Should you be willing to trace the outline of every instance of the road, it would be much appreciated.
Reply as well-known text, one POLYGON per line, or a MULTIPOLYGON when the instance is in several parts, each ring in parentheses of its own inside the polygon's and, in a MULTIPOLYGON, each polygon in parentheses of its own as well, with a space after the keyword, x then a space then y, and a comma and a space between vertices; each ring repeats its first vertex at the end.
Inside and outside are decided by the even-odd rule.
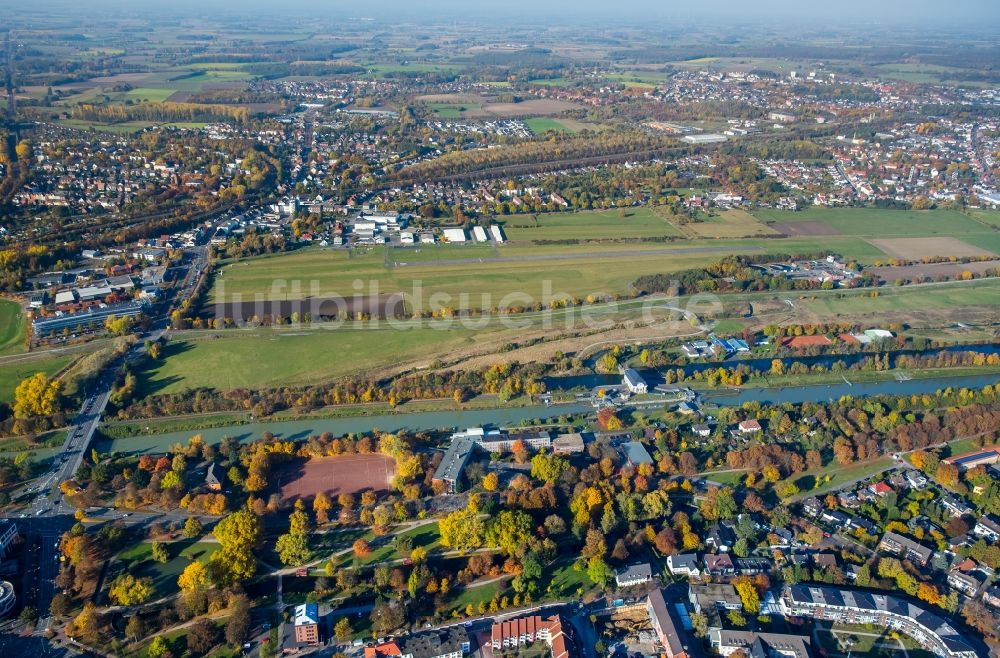
MULTIPOLYGON (((140 359, 145 351, 145 341, 158 341, 167 333, 167 317, 154 318, 153 329, 143 335, 122 357, 111 362, 89 387, 80 407, 67 431, 66 439, 46 472, 39 476, 21 493, 31 497, 31 501, 17 516, 27 547, 25 564, 26 574, 23 596, 25 601, 32 600, 41 617, 38 629, 43 631, 53 623, 48 611, 56 589, 55 581, 60 569, 58 542, 61 535, 72 526, 76 509, 66 499, 59 486, 62 482, 72 479, 85 458, 107 407, 117 371, 122 363, 140 359)), ((122 512, 114 510, 104 510, 87 514, 95 522, 117 522, 127 526, 146 528, 155 523, 182 523, 189 515, 183 510, 168 512, 122 512)), ((174 294, 174 304, 190 297, 208 265, 207 248, 203 245, 186 251, 193 257, 187 276, 174 294)), ((214 519, 205 518, 203 524, 211 523, 214 519)))

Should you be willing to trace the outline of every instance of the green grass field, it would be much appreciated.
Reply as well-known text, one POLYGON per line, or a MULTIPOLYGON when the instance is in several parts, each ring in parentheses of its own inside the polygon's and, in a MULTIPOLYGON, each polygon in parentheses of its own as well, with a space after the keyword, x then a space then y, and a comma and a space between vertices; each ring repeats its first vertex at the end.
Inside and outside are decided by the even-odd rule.
MULTIPOLYGON (((429 553, 439 549, 440 534, 436 523, 431 523, 413 528, 397 535, 409 538, 412 542, 414 548, 421 547, 427 549, 429 553)), ((366 565, 380 562, 405 559, 410 556, 401 554, 396 550, 393 541, 387 543, 375 549, 365 558, 358 560, 360 564, 366 565)))
POLYGON ((27 319, 20 305, 16 302, 5 299, 0 299, 0 356, 25 352, 24 343, 27 327, 27 319))
MULTIPOLYGON (((832 462, 824 467, 813 471, 809 471, 792 476, 788 479, 800 487, 801 493, 795 497, 800 498, 824 494, 828 491, 842 486, 852 481, 866 478, 877 473, 884 472, 893 465, 893 460, 888 457, 865 462, 842 465, 832 462)), ((775 489, 780 489, 780 482, 775 489)))
POLYGON ((15 388, 24 380, 40 371, 51 377, 74 360, 71 356, 43 355, 37 358, 30 358, 18 360, 14 362, 0 364, 0 401, 7 402, 13 400, 15 388))
POLYGON ((428 104, 428 108, 432 110, 439 119, 460 119, 465 117, 466 113, 470 110, 478 110, 480 106, 473 104, 441 103, 428 104))
POLYGON ((625 208, 625 217, 621 216, 619 210, 593 211, 546 215, 513 216, 504 220, 504 229, 510 241, 564 240, 568 239, 593 240, 671 236, 680 237, 684 236, 653 207, 625 208))
POLYGON ((947 284, 913 287, 887 288, 880 290, 878 297, 873 298, 864 293, 846 294, 840 297, 833 295, 819 296, 815 299, 801 300, 793 303, 804 305, 814 312, 823 315, 831 315, 865 313, 873 314, 889 312, 900 312, 935 309, 943 310, 967 307, 994 306, 1000 304, 1000 282, 995 279, 985 279, 961 285, 947 284))
POLYGON ((577 132, 557 119, 542 117, 526 119, 524 122, 529 129, 537 135, 550 131, 565 133, 572 133, 577 132))
POLYGON ((130 573, 138 578, 148 577, 152 579, 154 590, 153 599, 169 595, 178 591, 176 580, 187 565, 196 560, 205 563, 219 547, 218 543, 185 540, 165 543, 170 559, 162 564, 153 560, 151 554, 153 544, 146 542, 135 544, 119 553, 116 557, 106 584, 110 583, 119 573, 130 573))
MULTIPOLYGON (((510 294, 528 295, 532 301, 567 295, 587 296, 593 293, 627 293, 629 284, 640 274, 670 272, 701 265, 729 253, 725 244, 713 241, 708 253, 684 253, 685 244, 656 244, 651 246, 661 249, 679 249, 676 255, 651 253, 633 249, 631 245, 581 245, 573 248, 557 247, 548 252, 548 248, 500 249, 500 259, 490 259, 488 248, 459 245, 435 248, 427 263, 413 250, 399 250, 392 255, 393 261, 409 263, 386 269, 384 253, 379 251, 353 257, 341 250, 305 250, 282 256, 248 260, 223 267, 210 296, 210 301, 233 300, 236 294, 244 301, 252 301, 257 294, 266 299, 297 299, 337 294, 345 296, 378 292, 415 294, 414 290, 423 289, 422 308, 461 307, 461 296, 466 295, 469 302, 464 306, 492 308, 510 294), (430 299, 432 293, 441 293, 449 298, 430 299), (453 249, 451 257, 459 262, 448 262, 447 249, 453 249), (551 297, 545 294, 546 285, 552 292, 551 297)), ((565 227, 549 229, 535 229, 539 237, 565 234, 565 227)), ((638 227, 634 232, 649 232, 648 228, 638 227)))
POLYGON ((160 361, 155 368, 144 372, 140 383, 144 393, 176 393, 192 387, 208 386, 224 390, 236 388, 315 383, 387 366, 425 354, 428 362, 452 348, 476 343, 483 333, 466 329, 443 331, 427 328, 402 331, 384 330, 357 330, 346 328, 334 331, 319 330, 303 335, 281 335, 266 331, 252 333, 236 331, 226 333, 218 340, 180 340, 171 342, 166 349, 167 358, 160 361))

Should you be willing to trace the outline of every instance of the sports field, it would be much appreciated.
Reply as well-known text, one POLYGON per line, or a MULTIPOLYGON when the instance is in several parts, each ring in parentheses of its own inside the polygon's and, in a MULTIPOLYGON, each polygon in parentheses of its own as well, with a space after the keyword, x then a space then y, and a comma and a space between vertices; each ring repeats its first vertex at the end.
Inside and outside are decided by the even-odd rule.
POLYGON ((313 458, 303 463, 291 464, 277 472, 276 481, 284 501, 293 501, 297 499, 311 500, 321 491, 332 498, 342 493, 356 493, 366 490, 387 491, 395 474, 395 461, 390 457, 380 454, 358 454, 332 457, 313 458))

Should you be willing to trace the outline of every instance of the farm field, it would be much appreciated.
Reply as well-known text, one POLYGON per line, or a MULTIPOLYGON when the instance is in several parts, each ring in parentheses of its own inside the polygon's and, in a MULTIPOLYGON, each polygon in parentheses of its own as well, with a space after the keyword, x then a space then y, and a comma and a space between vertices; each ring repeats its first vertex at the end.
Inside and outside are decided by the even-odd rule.
POLYGON ((27 319, 19 303, 6 299, 0 299, 0 356, 24 352, 24 340, 27 327, 27 319))
MULTIPOLYGON (((871 208, 827 208, 811 207, 802 211, 794 212, 769 209, 758 209, 752 214, 762 221, 781 224, 807 221, 822 222, 844 235, 875 238, 953 236, 961 238, 966 236, 995 233, 990 228, 958 211, 946 210, 914 211, 871 208)), ((774 226, 780 230, 782 226, 774 226)))
POLYGON ((996 255, 988 250, 954 238, 941 236, 943 237, 872 239, 871 243, 893 258, 905 260, 916 260, 944 255, 962 258, 996 255))

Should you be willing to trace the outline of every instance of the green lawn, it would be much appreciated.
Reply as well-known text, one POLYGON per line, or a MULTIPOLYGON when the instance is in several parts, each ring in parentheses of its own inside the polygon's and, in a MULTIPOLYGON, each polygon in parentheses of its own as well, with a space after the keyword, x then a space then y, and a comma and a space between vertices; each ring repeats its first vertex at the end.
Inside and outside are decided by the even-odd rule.
POLYGON ((152 599, 156 599, 176 593, 178 589, 176 582, 178 577, 191 562, 196 560, 205 563, 219 547, 217 543, 192 540, 165 543, 171 559, 167 562, 162 564, 154 561, 151 556, 152 544, 147 542, 135 544, 119 553, 116 557, 106 582, 106 587, 120 573, 129 573, 138 578, 149 577, 153 580, 154 593, 152 599))
POLYGON ((803 305, 815 312, 826 316, 853 313, 875 314, 889 312, 903 312, 933 309, 955 309, 964 307, 995 306, 1000 303, 1000 281, 992 278, 961 284, 893 287, 881 289, 878 296, 873 298, 866 293, 818 296, 814 299, 795 301, 796 305, 803 305))
POLYGON ((478 587, 464 587, 450 604, 450 610, 456 610, 464 614, 468 605, 472 604, 474 610, 477 610, 480 602, 484 603, 488 606, 490 601, 497 595, 502 596, 513 596, 508 586, 508 581, 504 580, 486 584, 478 587))
POLYGON ((439 119, 459 119, 464 117, 466 112, 470 110, 478 110, 480 106, 474 103, 432 103, 427 105, 435 114, 439 119))
POLYGON ((510 241, 527 240, 564 240, 568 239, 593 240, 671 236, 683 237, 682 233, 667 221, 665 212, 650 207, 626 208, 624 218, 618 210, 588 211, 560 214, 546 214, 535 216, 513 216, 505 220, 504 229, 510 241))
POLYGON ((576 131, 556 119, 543 117, 529 118, 524 121, 528 128, 537 135, 550 131, 565 133, 573 133, 576 131))
MULTIPOLYGON (((364 565, 408 558, 409 554, 403 555, 396 550, 394 541, 395 537, 406 537, 410 539, 414 548, 421 547, 427 549, 429 553, 439 549, 440 534, 437 523, 432 523, 425 525, 419 526, 389 537, 385 544, 376 548, 366 557, 357 561, 364 565)), ((367 541, 372 541, 374 537, 366 537, 367 541)), ((352 556, 347 555, 349 562, 352 556)))
POLYGON ((744 481, 747 474, 747 471, 731 471, 733 472, 709 473, 703 476, 704 479, 708 480, 729 486, 734 486, 744 481))
POLYGON ((545 598, 576 598, 581 596, 587 591, 596 586, 588 577, 585 569, 576 570, 576 560, 565 556, 556 559, 553 563, 544 568, 541 582, 545 588, 544 594, 545 598))
MULTIPOLYGON (((820 495, 854 480, 863 479, 875 474, 885 471, 893 465, 893 460, 888 457, 875 460, 845 465, 832 462, 819 469, 794 475, 787 479, 797 484, 801 491, 797 498, 820 495)), ((782 483, 778 483, 775 488, 780 489, 782 483)))
POLYGON ((25 379, 39 372, 43 372, 50 377, 54 375, 73 361, 73 357, 62 355, 48 355, 41 352, 39 357, 22 359, 12 362, 0 364, 0 401, 5 402, 13 401, 15 388, 25 379))
MULTIPOLYGON (((422 294, 421 308, 461 307, 460 295, 468 295, 471 308, 492 308, 510 293, 527 294, 534 300, 546 302, 543 283, 547 281, 554 296, 626 293, 631 282, 640 274, 663 273, 698 266, 732 252, 726 243, 713 241, 697 253, 684 253, 687 243, 650 244, 639 250, 628 244, 587 244, 572 246, 502 246, 495 253, 490 246, 456 245, 424 251, 395 250, 391 257, 398 265, 387 269, 383 250, 349 257, 346 251, 310 249, 274 257, 247 260, 222 267, 209 298, 233 301, 233 294, 248 302, 260 294, 263 299, 295 299, 338 294, 345 297, 372 292, 422 294), (456 262, 422 262, 422 258, 449 259, 448 248, 456 262), (676 256, 648 252, 653 249, 678 249, 676 256), (450 295, 450 299, 430 300, 431 293, 450 295)), ((555 223, 542 223, 539 229, 508 229, 513 239, 558 239, 572 233, 565 223, 572 219, 559 217, 555 223)), ((633 224, 626 218, 617 229, 619 236, 655 233, 668 236, 675 229, 661 220, 657 226, 652 218, 640 218, 633 224)), ((608 238, 610 230, 600 225, 587 228, 585 221, 575 232, 598 238, 608 238)))
POLYGON ((477 342, 481 332, 465 329, 443 331, 427 328, 402 331, 383 330, 358 330, 346 328, 334 331, 314 331, 304 335, 284 335, 266 331, 249 333, 240 331, 225 332, 218 340, 173 340, 165 350, 166 358, 141 375, 140 386, 144 393, 177 393, 188 388, 207 386, 222 390, 316 383, 366 371, 426 355, 428 361, 452 348, 477 342))
POLYGON ((24 352, 24 341, 27 329, 27 320, 20 304, 12 300, 0 299, 0 356, 24 352))

